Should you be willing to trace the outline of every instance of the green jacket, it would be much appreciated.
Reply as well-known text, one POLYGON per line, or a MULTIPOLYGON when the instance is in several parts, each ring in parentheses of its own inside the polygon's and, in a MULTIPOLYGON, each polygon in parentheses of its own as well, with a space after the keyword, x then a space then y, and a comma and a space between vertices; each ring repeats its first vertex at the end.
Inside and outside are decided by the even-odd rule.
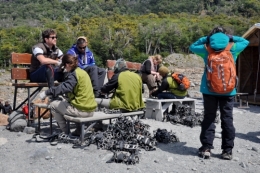
POLYGON ((187 90, 185 91, 181 91, 177 89, 178 87, 178 83, 170 76, 168 76, 166 80, 167 80, 167 82, 169 85, 168 91, 169 91, 175 95, 178 96, 186 96, 188 92, 187 90))
POLYGON ((126 70, 114 75, 113 78, 119 77, 117 79, 117 87, 111 99, 110 104, 110 109, 124 109, 130 111, 134 111, 139 109, 144 108, 144 103, 142 97, 142 82, 141 77, 137 74, 128 70, 126 70))
POLYGON ((88 112, 92 112, 96 109, 97 105, 97 104, 94 97, 93 90, 90 78, 85 71, 79 68, 76 68, 75 73, 76 73, 77 83, 75 87, 73 88, 73 92, 68 93, 69 98, 69 102, 76 108, 81 111, 88 112))

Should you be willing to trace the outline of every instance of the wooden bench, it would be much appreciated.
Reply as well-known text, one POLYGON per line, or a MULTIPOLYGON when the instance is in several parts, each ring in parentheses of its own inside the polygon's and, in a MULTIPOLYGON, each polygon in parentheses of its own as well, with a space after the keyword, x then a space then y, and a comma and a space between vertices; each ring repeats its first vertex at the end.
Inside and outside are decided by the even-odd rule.
POLYGON ((180 99, 153 99, 147 98, 146 101, 146 107, 145 118, 154 119, 160 121, 162 121, 164 117, 164 113, 166 110, 168 108, 174 104, 176 105, 183 104, 189 105, 191 108, 195 110, 195 99, 188 98, 180 99), (162 104, 163 102, 163 106, 162 104))
MULTIPOLYGON (((113 71, 116 61, 117 60, 107 60, 106 64, 107 70, 108 68, 107 72, 107 76, 108 80, 110 80, 114 74, 114 69, 113 71)), ((141 66, 143 64, 139 63, 126 61, 127 68, 131 71, 137 72, 138 73, 140 72, 141 66)))
MULTIPOLYGON (((11 79, 15 81, 11 85, 15 87, 14 93, 13 104, 13 110, 16 110, 20 108, 21 108, 27 101, 29 106, 31 102, 44 87, 48 87, 48 83, 35 83, 28 81, 30 80, 30 76, 29 67, 31 63, 31 60, 32 54, 24 53, 11 53, 11 63, 13 67, 11 69, 11 79), (17 106, 16 107, 17 93, 18 88, 26 88, 27 90, 27 98, 23 101, 17 106), (36 88, 36 90, 34 90, 31 94, 31 88, 36 88)), ((28 127, 30 124, 30 112, 29 110, 28 121, 28 127)))
POLYGON ((66 118, 67 124, 67 131, 69 134, 70 130, 70 122, 79 123, 81 127, 81 133, 80 137, 81 145, 84 141, 84 137, 87 132, 95 125, 97 121, 103 120, 107 120, 109 119, 111 124, 111 119, 120 118, 118 117, 135 116, 139 116, 144 114, 144 112, 142 111, 137 111, 133 112, 121 113, 112 114, 108 114, 101 112, 94 112, 94 113, 93 117, 82 118, 80 117, 73 117, 68 115, 64 115, 65 120, 66 118), (85 124, 87 123, 91 123, 86 130, 85 129, 85 124))

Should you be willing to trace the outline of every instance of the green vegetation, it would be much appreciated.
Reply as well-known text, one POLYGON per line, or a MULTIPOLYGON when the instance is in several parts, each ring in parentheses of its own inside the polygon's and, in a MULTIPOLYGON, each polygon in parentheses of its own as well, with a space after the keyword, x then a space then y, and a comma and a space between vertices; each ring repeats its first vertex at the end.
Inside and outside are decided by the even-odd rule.
POLYGON ((224 26, 231 34, 238 35, 242 35, 249 27, 258 22, 258 16, 260 9, 260 2, 256 0, 181 0, 88 0, 36 0, 32 1, 28 0, 0 0, 0 65, 7 64, 11 52, 24 52, 31 53, 31 47, 41 40, 41 31, 47 28, 53 28, 57 30, 58 34, 58 47, 65 53, 74 42, 77 37, 81 35, 87 36, 89 40, 91 48, 99 65, 105 64, 107 59, 116 59, 120 57, 133 61, 142 62, 149 55, 158 53, 166 56, 172 53, 190 53, 188 48, 191 43, 203 35, 207 35, 212 28, 219 25, 224 26))

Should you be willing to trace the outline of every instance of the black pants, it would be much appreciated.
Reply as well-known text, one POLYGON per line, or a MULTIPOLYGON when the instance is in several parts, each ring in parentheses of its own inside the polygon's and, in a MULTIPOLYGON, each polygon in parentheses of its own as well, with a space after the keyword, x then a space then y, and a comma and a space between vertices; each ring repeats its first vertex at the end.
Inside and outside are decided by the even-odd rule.
POLYGON ((46 82, 48 83, 48 87, 50 88, 54 86, 54 82, 56 79, 59 83, 60 82, 64 81, 64 76, 63 72, 59 71, 59 69, 53 65, 42 65, 42 66, 32 73, 30 75, 30 81, 33 82, 46 82))
POLYGON ((103 68, 100 68, 94 65, 95 66, 89 66, 84 69, 89 75, 92 83, 92 85, 94 92, 95 93, 99 91, 100 91, 100 90, 104 83, 106 72, 107 71, 103 68))
POLYGON ((216 117, 216 113, 219 105, 220 112, 220 114, 222 133, 222 142, 221 149, 225 152, 231 152, 234 146, 235 133, 235 129, 233 123, 233 104, 234 96, 219 96, 209 95, 203 94, 204 104, 204 118, 202 123, 201 128, 200 140, 203 148, 208 149, 213 149, 213 142, 215 135, 215 128, 214 121, 216 117))

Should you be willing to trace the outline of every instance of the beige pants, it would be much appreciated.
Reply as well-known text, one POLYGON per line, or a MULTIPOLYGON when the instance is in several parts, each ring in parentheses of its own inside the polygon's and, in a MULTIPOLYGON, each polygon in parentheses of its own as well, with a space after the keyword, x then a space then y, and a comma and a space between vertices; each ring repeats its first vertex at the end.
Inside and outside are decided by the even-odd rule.
POLYGON ((143 73, 142 76, 142 81, 147 84, 148 89, 151 90, 152 90, 157 87, 155 76, 151 74, 147 74, 143 73))
POLYGON ((99 98, 95 98, 96 103, 97 101, 98 106, 108 108, 109 109, 110 104, 110 100, 112 99, 105 99, 99 98))
POLYGON ((80 111, 76 108, 71 105, 71 104, 66 101, 55 100, 51 102, 50 105, 51 112, 54 117, 56 120, 61 130, 66 133, 67 129, 66 128, 66 121, 64 117, 65 114, 70 116, 77 117, 92 117, 94 114, 94 112, 84 112, 80 111))

